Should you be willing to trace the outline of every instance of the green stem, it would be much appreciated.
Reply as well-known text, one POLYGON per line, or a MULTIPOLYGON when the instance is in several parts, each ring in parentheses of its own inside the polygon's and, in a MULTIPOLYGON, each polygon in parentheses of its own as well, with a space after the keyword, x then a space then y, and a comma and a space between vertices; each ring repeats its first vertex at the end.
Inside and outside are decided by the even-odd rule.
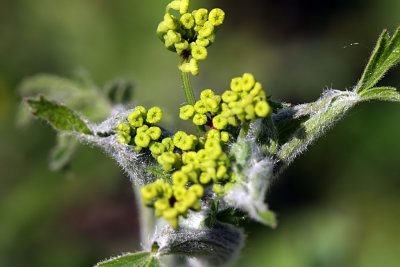
MULTIPOLYGON (((184 92, 187 103, 193 106, 194 106, 196 101, 194 95, 193 90, 191 85, 189 73, 181 71, 180 74, 184 92)), ((198 130, 199 134, 201 134, 205 133, 205 129, 204 126, 196 126, 197 130, 198 130)), ((180 64, 187 63, 188 60, 184 58, 183 58, 180 64)))
POLYGON ((182 79, 183 88, 187 103, 191 105, 194 105, 195 103, 195 99, 194 95, 190 81, 189 73, 183 72, 181 70, 181 81, 182 79))

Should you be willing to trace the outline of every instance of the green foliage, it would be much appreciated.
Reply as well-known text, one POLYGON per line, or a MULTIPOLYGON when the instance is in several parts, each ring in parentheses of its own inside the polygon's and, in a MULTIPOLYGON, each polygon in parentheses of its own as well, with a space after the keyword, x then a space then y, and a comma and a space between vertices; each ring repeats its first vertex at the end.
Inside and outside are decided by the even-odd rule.
POLYGON ((140 267, 159 267, 161 266, 159 261, 152 253, 148 252, 140 252, 136 253, 130 253, 110 259, 99 263, 94 267, 133 267, 131 266, 140 267))
POLYGON ((396 88, 392 87, 375 87, 373 88, 364 90, 360 92, 360 96, 365 100, 376 100, 385 101, 400 102, 400 95, 396 88))
POLYGON ((391 39, 386 29, 383 31, 379 38, 376 46, 364 71, 360 80, 354 90, 359 93, 363 91, 371 88, 376 85, 379 80, 383 77, 388 70, 400 62, 400 28, 397 29, 391 39))
POLYGON ((32 110, 32 113, 36 116, 48 122, 55 130, 69 132, 75 132, 87 134, 92 134, 92 132, 88 126, 78 114, 67 107, 58 103, 51 101, 47 100, 44 96, 40 96, 38 99, 32 98, 27 98, 26 101, 32 110))

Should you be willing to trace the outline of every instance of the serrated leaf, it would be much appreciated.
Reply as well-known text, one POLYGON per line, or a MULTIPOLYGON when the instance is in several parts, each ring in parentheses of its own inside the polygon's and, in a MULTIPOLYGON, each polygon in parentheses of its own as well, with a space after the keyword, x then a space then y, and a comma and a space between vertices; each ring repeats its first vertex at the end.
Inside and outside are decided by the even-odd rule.
POLYGON ((392 87, 377 87, 362 91, 360 94, 363 100, 376 100, 387 101, 400 102, 400 95, 396 88, 392 87))
POLYGON ((156 234, 154 241, 159 247, 158 253, 161 255, 179 255, 189 257, 193 257, 205 263, 205 266, 222 266, 236 259, 237 256, 243 245, 244 239, 244 235, 241 229, 227 224, 215 224, 212 228, 196 229, 182 228, 175 230, 168 226, 160 232, 156 234))
POLYGON ((400 26, 396 31, 392 38, 389 37, 387 30, 384 30, 380 36, 367 65, 355 89, 356 92, 362 92, 362 91, 373 87, 385 74, 388 70, 400 62, 400 26))
POLYGON ((54 102, 48 101, 45 97, 41 96, 37 99, 31 98, 26 99, 27 104, 31 107, 32 113, 37 117, 46 121, 55 129, 59 131, 71 132, 75 132, 87 134, 92 134, 92 132, 82 118, 78 114, 67 107, 61 104, 54 102))
POLYGON ((137 253, 130 253, 110 259, 99 263, 94 267, 157 267, 161 266, 159 261, 152 253, 148 252, 139 252, 137 253))

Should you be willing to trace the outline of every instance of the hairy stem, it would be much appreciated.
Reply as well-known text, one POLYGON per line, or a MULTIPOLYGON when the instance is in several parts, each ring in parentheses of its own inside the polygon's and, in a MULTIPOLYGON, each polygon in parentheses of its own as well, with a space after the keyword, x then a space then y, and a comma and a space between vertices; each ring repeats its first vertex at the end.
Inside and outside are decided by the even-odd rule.
POLYGON ((279 120, 280 118, 291 119, 296 119, 306 116, 310 117, 292 134, 290 139, 286 143, 282 145, 278 151, 277 156, 280 162, 279 167, 275 169, 275 176, 277 175, 295 159, 299 155, 307 149, 309 145, 322 135, 338 121, 343 117, 348 110, 362 100, 355 92, 331 90, 325 93, 320 99, 313 103, 300 105, 282 111, 275 115, 274 120, 279 120))

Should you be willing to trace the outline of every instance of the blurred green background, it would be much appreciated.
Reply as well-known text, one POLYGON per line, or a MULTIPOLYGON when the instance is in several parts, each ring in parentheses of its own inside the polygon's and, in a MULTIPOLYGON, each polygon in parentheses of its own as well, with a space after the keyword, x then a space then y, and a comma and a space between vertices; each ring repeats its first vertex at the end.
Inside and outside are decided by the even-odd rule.
MULTIPOLYGON (((46 124, 36 121, 28 127, 16 128, 16 113, 21 101, 16 89, 23 78, 38 73, 49 73, 70 77, 79 68, 85 68, 100 86, 117 76, 134 80, 136 101, 146 105, 157 104, 167 110, 166 125, 173 129, 188 127, 177 119, 177 106, 184 101, 179 82, 176 55, 165 50, 154 34, 168 1, 96 0, 1 0, 0 8, 0 266, 91 266, 98 261, 116 254, 140 249, 137 216, 129 182, 117 165, 99 150, 81 146, 68 171, 63 173, 51 172, 48 168, 48 154, 55 140, 55 134, 46 124)), ((246 229, 248 240, 237 266, 264 267, 308 267, 349 266, 353 267, 400 266, 400 123, 400 106, 392 103, 370 103, 358 106, 341 122, 284 173, 273 185, 267 198, 271 207, 279 216, 280 226, 274 230, 252 223, 246 229)), ((205 1, 196 1, 194 5, 220 6, 227 12, 226 22, 218 34, 216 42, 209 50, 209 59, 200 65, 200 76, 192 80, 197 91, 210 87, 223 92, 232 77, 248 72, 253 72, 274 99, 298 103, 312 101, 326 88, 349 89, 355 84, 382 29, 387 28, 392 31, 399 25, 400 0, 327 0, 205 1)), ((382 84, 400 87, 399 68, 386 75, 382 84)))

